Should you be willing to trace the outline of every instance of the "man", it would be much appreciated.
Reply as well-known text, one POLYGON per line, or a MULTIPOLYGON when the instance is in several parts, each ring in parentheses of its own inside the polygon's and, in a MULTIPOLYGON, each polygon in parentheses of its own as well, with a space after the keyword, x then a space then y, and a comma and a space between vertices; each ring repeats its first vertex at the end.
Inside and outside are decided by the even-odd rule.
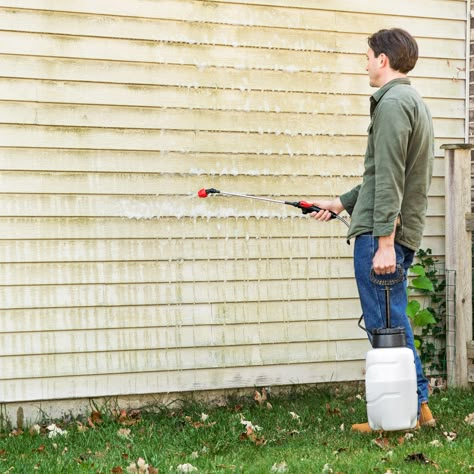
MULTIPOLYGON (((432 120, 430 113, 420 96, 411 86, 407 74, 415 65, 418 58, 418 47, 414 38, 407 32, 401 29, 380 30, 368 38, 367 65, 370 86, 379 88, 370 99, 370 110, 371 120, 368 130, 368 140, 364 164, 365 168, 362 183, 350 191, 331 201, 318 201, 313 203, 324 210, 310 214, 317 220, 326 221, 331 217, 327 210, 340 214, 344 209, 352 216, 347 238, 355 238, 354 259, 355 274, 366 328, 370 330, 385 327, 385 300, 382 288, 372 283, 369 277, 371 268, 379 275, 395 274, 397 265, 401 265, 406 273, 420 244, 424 227, 427 204, 427 194, 431 180, 434 155, 434 144, 432 120)), ((414 352, 417 377, 419 412, 419 424, 433 426, 435 421, 428 406, 428 380, 424 377, 420 359, 414 346, 413 332, 405 311, 407 303, 405 281, 393 286, 391 292, 391 318, 393 327, 405 327, 407 344, 414 352)), ((353 425, 352 430, 362 432, 371 432, 368 423, 353 425)))

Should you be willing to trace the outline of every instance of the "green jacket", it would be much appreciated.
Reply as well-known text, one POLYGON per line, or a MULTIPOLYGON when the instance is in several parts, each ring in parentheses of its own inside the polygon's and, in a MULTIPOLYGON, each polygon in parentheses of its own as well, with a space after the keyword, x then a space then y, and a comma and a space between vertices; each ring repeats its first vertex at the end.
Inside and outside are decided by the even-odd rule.
POLYGON ((431 115, 427 107, 407 78, 399 78, 391 81, 379 89, 371 98, 371 120, 368 130, 368 140, 364 164, 365 169, 362 183, 340 197, 342 203, 351 216, 351 223, 348 232, 348 239, 367 232, 372 232, 374 236, 387 236, 392 233, 396 220, 400 217, 394 241, 416 251, 420 244, 425 223, 428 190, 430 185, 434 158, 434 135, 431 115))

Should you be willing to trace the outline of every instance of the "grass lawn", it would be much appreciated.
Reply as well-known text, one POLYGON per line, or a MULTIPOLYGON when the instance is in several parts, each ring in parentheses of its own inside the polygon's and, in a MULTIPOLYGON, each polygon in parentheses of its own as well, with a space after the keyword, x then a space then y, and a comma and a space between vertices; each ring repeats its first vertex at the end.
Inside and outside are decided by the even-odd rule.
POLYGON ((7 429, 0 433, 0 473, 106 473, 147 472, 258 473, 286 472, 291 473, 453 473, 474 472, 474 391, 448 390, 431 395, 430 406, 438 422, 436 428, 423 429, 408 434, 399 432, 363 435, 351 432, 351 423, 366 421, 364 395, 354 387, 333 386, 296 389, 262 400, 252 391, 244 398, 228 399, 224 406, 211 406, 189 399, 176 403, 171 407, 153 406, 127 412, 114 405, 113 400, 103 406, 91 406, 90 414, 81 418, 56 420, 44 419, 37 425, 19 430, 7 429))

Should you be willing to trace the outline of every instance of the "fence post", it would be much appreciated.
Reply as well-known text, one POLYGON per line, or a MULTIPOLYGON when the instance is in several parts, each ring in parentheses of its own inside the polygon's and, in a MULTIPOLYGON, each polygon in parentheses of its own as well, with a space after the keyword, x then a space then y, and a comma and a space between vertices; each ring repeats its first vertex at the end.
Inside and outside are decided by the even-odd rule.
POLYGON ((469 386, 467 349, 472 340, 472 234, 466 223, 466 218, 471 212, 471 149, 474 145, 468 144, 447 144, 440 147, 445 150, 445 249, 446 269, 455 273, 455 295, 453 301, 448 301, 447 314, 453 316, 447 318, 447 381, 449 386, 469 386))

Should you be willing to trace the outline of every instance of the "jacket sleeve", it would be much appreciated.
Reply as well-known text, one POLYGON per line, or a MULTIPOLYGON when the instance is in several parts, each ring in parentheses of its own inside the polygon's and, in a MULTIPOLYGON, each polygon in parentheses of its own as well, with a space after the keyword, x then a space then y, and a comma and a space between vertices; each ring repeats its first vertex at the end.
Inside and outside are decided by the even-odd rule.
POLYGON ((351 215, 355 206, 359 194, 359 190, 361 186, 360 184, 349 191, 345 193, 340 196, 341 203, 342 203, 346 211, 351 215))
POLYGON ((401 103, 395 99, 387 98, 380 103, 376 111, 377 114, 372 132, 374 136, 375 186, 373 222, 374 220, 373 236, 387 236, 393 232, 396 220, 400 212, 404 192, 405 178, 405 169, 410 136, 412 128, 412 120, 408 106, 401 103))

